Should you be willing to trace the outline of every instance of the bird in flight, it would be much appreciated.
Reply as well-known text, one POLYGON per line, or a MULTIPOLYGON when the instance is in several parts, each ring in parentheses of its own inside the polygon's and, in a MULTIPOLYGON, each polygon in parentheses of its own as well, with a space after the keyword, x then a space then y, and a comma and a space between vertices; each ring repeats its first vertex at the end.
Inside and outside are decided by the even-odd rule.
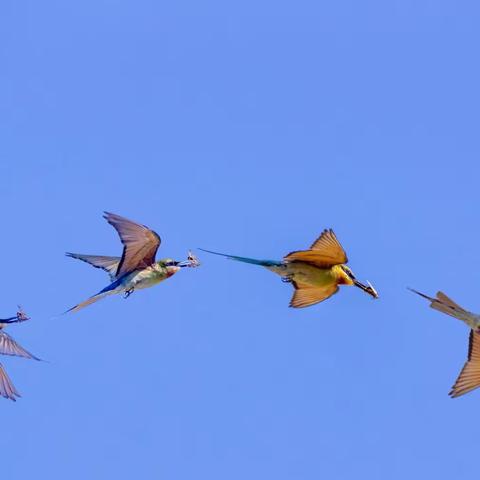
POLYGON ((295 290, 289 307, 301 308, 310 306, 326 300, 338 291, 340 285, 353 285, 358 287, 374 298, 378 298, 378 294, 371 284, 366 285, 358 281, 350 269, 346 264, 348 260, 345 252, 334 233, 331 229, 325 229, 308 250, 294 251, 288 254, 281 260, 261 260, 224 254, 208 250, 200 249, 206 252, 226 257, 233 260, 262 266, 282 277, 282 281, 291 283, 295 290))
MULTIPOLYGON (((0 319, 0 354, 7 355, 24 357, 29 359, 40 360, 22 347, 10 336, 4 331, 7 326, 14 323, 19 323, 29 319, 20 308, 16 316, 4 319, 0 319)), ((20 395, 7 374, 2 364, 0 362, 0 396, 15 401, 20 395)))
POLYGON ((109 275, 112 283, 96 294, 65 312, 74 312, 107 296, 113 294, 124 293, 124 298, 128 297, 136 290, 151 287, 172 276, 183 267, 196 267, 200 265, 198 260, 190 251, 187 260, 181 262, 168 258, 155 261, 156 253, 162 241, 157 233, 145 226, 115 214, 106 211, 104 217, 116 230, 124 247, 121 257, 90 255, 71 253, 66 253, 67 256, 81 260, 95 267, 105 270, 109 275))
POLYGON ((442 292, 438 291, 435 298, 431 297, 411 288, 410 290, 431 302, 430 307, 436 310, 458 319, 467 324, 470 328, 468 355, 467 360, 449 394, 453 398, 463 395, 479 387, 480 385, 480 315, 475 314, 466 310, 461 307, 442 292))

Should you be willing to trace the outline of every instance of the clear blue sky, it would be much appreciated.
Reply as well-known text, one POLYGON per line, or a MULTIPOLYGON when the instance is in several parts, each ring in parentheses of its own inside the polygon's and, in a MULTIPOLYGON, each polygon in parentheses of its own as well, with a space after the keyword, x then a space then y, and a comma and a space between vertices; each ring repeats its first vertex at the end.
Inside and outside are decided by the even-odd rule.
POLYGON ((0 5, 0 175, 2 186, 2 314, 10 315, 21 302, 33 320, 10 329, 12 336, 49 364, 5 357, 1 359, 23 396, 18 402, 0 401, 2 472, 4 478, 215 480, 417 479, 472 479, 478 470, 480 390, 455 401, 446 396, 466 357, 468 330, 462 323, 428 309, 427 304, 406 290, 408 285, 432 294, 441 288, 466 307, 480 312, 479 126, 480 70, 478 59, 480 8, 476 2, 430 1, 200 1, 181 2, 89 0, 75 2, 6 0, 0 5), (290 287, 266 270, 202 254, 203 268, 183 271, 163 284, 128 298, 109 298, 73 316, 51 318, 108 284, 106 274, 64 256, 65 251, 116 255, 122 251, 115 232, 100 216, 105 209, 151 225, 163 238, 160 254, 184 259, 188 248, 204 247, 241 255, 274 258, 309 245, 324 227, 334 228, 358 277, 373 282, 382 297, 378 302, 349 287, 321 305, 302 310, 289 309, 290 287))

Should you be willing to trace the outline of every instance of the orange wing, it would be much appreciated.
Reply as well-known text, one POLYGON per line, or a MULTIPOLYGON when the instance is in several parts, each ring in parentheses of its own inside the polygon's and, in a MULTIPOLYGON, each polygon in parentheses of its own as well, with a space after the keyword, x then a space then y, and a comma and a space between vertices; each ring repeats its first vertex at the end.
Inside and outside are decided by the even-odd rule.
POLYGON ((347 255, 338 240, 332 229, 325 229, 322 233, 312 245, 309 250, 297 251, 292 252, 285 256, 283 260, 290 262, 298 261, 308 263, 320 268, 329 268, 335 265, 348 263, 347 255))
POLYGON ((290 303, 289 307, 300 308, 307 307, 326 300, 337 292, 339 288, 337 285, 333 285, 326 287, 316 287, 306 284, 292 282, 295 289, 295 291, 290 303))
POLYGON ((453 387, 449 394, 453 398, 463 395, 475 389, 480 386, 480 334, 471 330, 469 340, 469 344, 468 359, 463 368, 453 387))

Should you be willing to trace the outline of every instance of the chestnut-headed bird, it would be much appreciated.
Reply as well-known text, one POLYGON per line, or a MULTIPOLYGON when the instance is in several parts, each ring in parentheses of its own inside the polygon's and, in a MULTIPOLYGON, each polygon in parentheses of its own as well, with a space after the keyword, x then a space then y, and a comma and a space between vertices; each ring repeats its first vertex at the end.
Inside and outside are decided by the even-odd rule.
POLYGON ((167 258, 155 261, 156 253, 160 245, 161 240, 158 234, 144 225, 139 224, 113 213, 105 212, 104 219, 117 230, 124 248, 121 257, 103 256, 68 253, 66 255, 86 262, 95 267, 105 270, 110 276, 112 283, 96 294, 65 312, 74 312, 103 298, 108 295, 123 293, 125 299, 136 290, 151 287, 174 275, 183 267, 196 267, 200 265, 196 257, 190 251, 187 261, 177 261, 167 258))
POLYGON ((468 325, 470 329, 469 343, 467 360, 449 394, 453 398, 463 395, 479 387, 480 385, 480 315, 467 311, 461 307, 442 292, 437 292, 435 299, 414 289, 410 290, 431 302, 430 307, 436 310, 458 319, 462 321, 468 325))
POLYGON ((327 299, 337 292, 340 285, 353 285, 358 287, 374 298, 378 298, 378 294, 371 284, 366 285, 358 281, 350 269, 345 265, 348 261, 347 255, 331 229, 325 229, 312 245, 309 250, 293 251, 279 261, 273 260, 260 260, 219 253, 208 250, 200 249, 209 253, 224 256, 230 259, 261 266, 281 276, 283 281, 292 284, 295 290, 289 306, 299 308, 313 305, 327 299))
MULTIPOLYGON (((4 319, 0 319, 0 354, 7 355, 24 357, 29 359, 40 360, 22 347, 11 337, 4 331, 5 327, 13 323, 19 323, 29 319, 20 308, 16 316, 4 319)), ((14 401, 20 396, 6 372, 1 363, 0 364, 0 396, 14 401)))

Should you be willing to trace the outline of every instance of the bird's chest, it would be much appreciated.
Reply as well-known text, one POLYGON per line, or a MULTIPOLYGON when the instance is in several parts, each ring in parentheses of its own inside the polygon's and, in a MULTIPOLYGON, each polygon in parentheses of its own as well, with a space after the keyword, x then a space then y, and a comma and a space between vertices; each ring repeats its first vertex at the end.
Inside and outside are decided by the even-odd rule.
POLYGON ((145 269, 134 273, 130 279, 132 286, 136 289, 148 288, 159 283, 163 280, 167 278, 167 273, 165 269, 149 267, 145 269))

